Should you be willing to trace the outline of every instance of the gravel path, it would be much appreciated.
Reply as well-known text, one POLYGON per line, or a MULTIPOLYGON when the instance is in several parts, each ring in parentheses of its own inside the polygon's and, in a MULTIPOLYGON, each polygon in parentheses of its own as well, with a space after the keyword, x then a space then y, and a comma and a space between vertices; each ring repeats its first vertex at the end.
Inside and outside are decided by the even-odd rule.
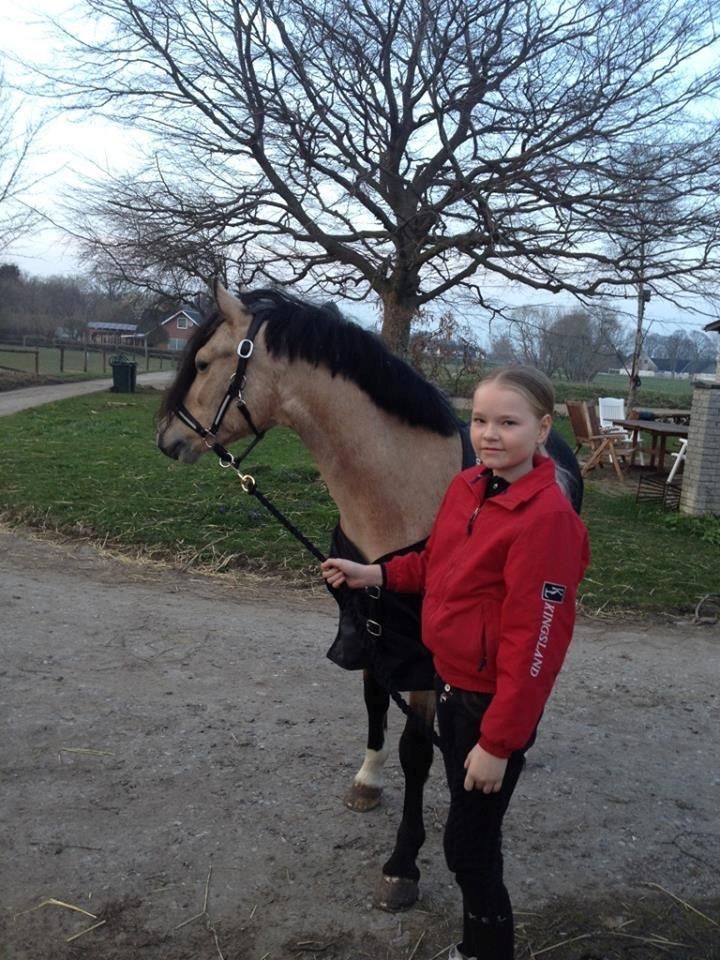
MULTIPOLYGON (((329 597, 287 590, 280 581, 210 578, 106 555, 87 545, 63 544, 0 529, 0 600, 3 640, 0 769, 4 829, 0 842, 0 957, 9 960, 53 960, 58 957, 226 960, 408 958, 419 937, 415 960, 428 960, 454 938, 459 905, 440 853, 446 790, 437 760, 428 784, 420 904, 406 915, 390 916, 371 907, 372 890, 399 819, 402 787, 396 758, 389 763, 388 786, 382 807, 363 817, 344 808, 341 799, 362 757, 364 723, 359 678, 336 669, 324 656, 335 630, 335 610, 329 597), (93 922, 58 906, 23 912, 52 896, 106 918, 108 923, 68 946, 64 939, 93 922)), ((546 907, 579 900, 590 914, 600 899, 612 916, 659 884, 687 900, 717 895, 720 858, 720 630, 714 626, 581 623, 509 813, 506 832, 507 876, 517 906, 529 923, 546 907)), ((711 957, 717 953, 647 953, 647 957, 711 957)), ((391 714, 391 743, 394 752, 401 718, 391 714)), ((609 957, 617 954, 589 952, 571 956, 609 957)))

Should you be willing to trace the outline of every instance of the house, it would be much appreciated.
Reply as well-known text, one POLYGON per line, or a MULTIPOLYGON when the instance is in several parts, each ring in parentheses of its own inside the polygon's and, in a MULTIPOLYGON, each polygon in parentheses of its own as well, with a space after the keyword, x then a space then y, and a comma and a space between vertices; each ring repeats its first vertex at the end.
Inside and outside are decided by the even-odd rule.
POLYGON ((643 352, 640 356, 638 362, 638 370, 646 372, 657 372, 658 368, 654 361, 649 356, 643 352))
POLYGON ((671 376, 680 379, 687 379, 695 376, 713 374, 715 367, 714 359, 692 359, 680 357, 676 358, 664 358, 652 357, 658 375, 671 376))
POLYGON ((195 330, 202 322, 202 317, 199 311, 193 308, 185 306, 178 310, 162 321, 160 325, 167 336, 168 349, 178 351, 183 349, 195 330))
POLYGON ((88 343, 96 345, 118 345, 124 337, 135 335, 137 331, 138 324, 110 322, 91 321, 86 324, 86 338, 88 343))

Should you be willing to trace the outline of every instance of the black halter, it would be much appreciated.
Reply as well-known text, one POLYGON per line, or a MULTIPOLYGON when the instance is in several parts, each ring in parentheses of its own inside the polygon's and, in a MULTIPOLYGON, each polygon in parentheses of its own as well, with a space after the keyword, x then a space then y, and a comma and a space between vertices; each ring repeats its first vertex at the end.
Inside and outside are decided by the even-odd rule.
POLYGON ((254 350, 254 340, 264 320, 253 315, 245 338, 238 345, 237 350, 238 360, 236 369, 229 382, 226 393, 217 410, 211 424, 208 428, 202 426, 182 403, 174 410, 180 420, 202 437, 207 447, 215 452, 220 459, 222 466, 235 467, 246 457, 265 434, 256 427, 243 396, 248 362, 254 350), (247 422, 255 436, 253 440, 244 452, 238 457, 232 456, 215 438, 229 406, 234 401, 247 422))

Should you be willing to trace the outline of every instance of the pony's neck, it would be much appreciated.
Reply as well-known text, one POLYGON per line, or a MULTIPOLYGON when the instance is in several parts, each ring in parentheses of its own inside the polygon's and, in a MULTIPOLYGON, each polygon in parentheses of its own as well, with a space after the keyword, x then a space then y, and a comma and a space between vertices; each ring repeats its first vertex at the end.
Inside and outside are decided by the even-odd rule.
POLYGON ((461 467, 461 444, 459 436, 443 437, 432 431, 403 424, 398 418, 378 408, 358 386, 340 376, 334 377, 326 370, 297 361, 289 364, 279 389, 279 407, 277 419, 298 434, 316 462, 339 512, 343 531, 370 560, 423 539, 428 535, 441 498, 451 478, 461 467))

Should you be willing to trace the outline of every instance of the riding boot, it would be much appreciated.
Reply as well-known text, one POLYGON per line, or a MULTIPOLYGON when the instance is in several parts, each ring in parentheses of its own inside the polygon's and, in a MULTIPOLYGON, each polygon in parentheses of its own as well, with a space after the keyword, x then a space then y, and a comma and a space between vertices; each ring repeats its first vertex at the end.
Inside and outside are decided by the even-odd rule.
POLYGON ((478 917, 467 913, 464 918, 463 931, 463 941, 458 946, 459 960, 462 960, 463 955, 474 957, 478 960, 513 960, 514 954, 514 927, 512 913, 508 911, 503 915, 492 917, 478 917))
POLYGON ((469 957, 464 954, 460 949, 460 944, 451 946, 448 958, 448 960, 478 960, 474 957, 469 957))

